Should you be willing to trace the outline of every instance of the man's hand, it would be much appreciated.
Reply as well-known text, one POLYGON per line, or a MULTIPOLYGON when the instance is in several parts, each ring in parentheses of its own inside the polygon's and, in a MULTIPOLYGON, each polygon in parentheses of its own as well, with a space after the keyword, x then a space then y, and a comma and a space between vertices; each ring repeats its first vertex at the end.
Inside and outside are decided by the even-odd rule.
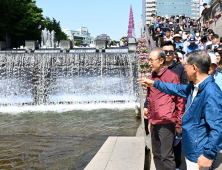
POLYGON ((145 86, 146 88, 150 87, 153 87, 154 83, 154 81, 149 79, 137 79, 137 81, 140 81, 144 87, 145 86))
POLYGON ((148 127, 149 134, 151 135, 151 124, 149 124, 148 127))
POLYGON ((197 164, 198 162, 199 168, 199 170, 203 170, 201 169, 203 168, 207 167, 205 168, 211 167, 213 160, 207 158, 202 155, 198 158, 197 164))
POLYGON ((147 115, 148 111, 147 107, 146 109, 145 107, 143 110, 143 117, 146 119, 148 119, 147 115))
POLYGON ((182 134, 182 128, 175 128, 175 133, 182 134))

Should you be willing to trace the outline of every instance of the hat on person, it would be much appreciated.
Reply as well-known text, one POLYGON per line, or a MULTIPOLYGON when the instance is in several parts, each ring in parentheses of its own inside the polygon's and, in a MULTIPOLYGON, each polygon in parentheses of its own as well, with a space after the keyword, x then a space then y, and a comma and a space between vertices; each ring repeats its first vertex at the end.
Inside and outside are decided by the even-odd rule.
POLYGON ((167 17, 166 15, 165 19, 169 19, 168 15, 167 17))
POLYGON ((185 14, 182 14, 183 17, 185 17, 185 14))
POLYGON ((171 22, 168 23, 173 25, 173 23, 171 22))
POLYGON ((164 18, 164 16, 160 17, 163 18, 164 18))
POLYGON ((195 37, 191 37, 187 42, 192 43, 194 43, 198 41, 198 40, 195 39, 195 37))
POLYGON ((171 15, 171 18, 175 18, 175 16, 173 15, 171 15))
POLYGON ((176 19, 179 19, 179 17, 176 17, 176 19))
POLYGON ((180 18, 182 15, 179 15, 180 18))
POLYGON ((162 26, 163 30, 165 28, 169 28, 167 24, 163 24, 163 28, 162 26))
POLYGON ((207 5, 207 3, 204 3, 203 6, 207 5))
POLYGON ((197 26, 197 24, 195 23, 193 23, 193 26, 197 26))
POLYGON ((180 34, 175 34, 173 38, 173 41, 176 37, 177 38, 183 39, 182 38, 180 34))
POLYGON ((163 22, 159 22, 159 26, 160 24, 163 25, 163 22))
POLYGON ((182 139, 182 135, 177 133, 174 138, 174 146, 177 146, 181 140, 182 139))
POLYGON ((190 28, 185 28, 184 32, 190 32, 190 28))
POLYGON ((208 52, 209 57, 210 55, 211 60, 211 64, 216 64, 217 66, 217 62, 216 55, 214 52, 208 52))

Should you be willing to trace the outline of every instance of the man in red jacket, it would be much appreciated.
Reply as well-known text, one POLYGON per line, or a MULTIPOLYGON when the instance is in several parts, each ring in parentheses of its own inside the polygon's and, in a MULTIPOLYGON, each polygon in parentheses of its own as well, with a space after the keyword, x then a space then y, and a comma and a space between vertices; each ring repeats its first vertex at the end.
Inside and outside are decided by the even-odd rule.
MULTIPOLYGON (((143 116, 149 119, 149 131, 151 135, 152 145, 152 150, 154 157, 154 162, 157 170, 175 170, 176 168, 175 163, 175 159, 173 149, 173 145, 175 132, 182 134, 181 123, 181 119, 184 113, 185 107, 185 99, 179 97, 171 96, 160 91, 153 87, 147 89, 148 110, 148 114, 143 116)), ((180 80, 179 76, 175 73, 171 71, 165 66, 166 58, 165 51, 159 48, 156 48, 150 53, 149 58, 149 65, 153 72, 149 78, 156 81, 159 80, 164 82, 180 84, 180 80)))

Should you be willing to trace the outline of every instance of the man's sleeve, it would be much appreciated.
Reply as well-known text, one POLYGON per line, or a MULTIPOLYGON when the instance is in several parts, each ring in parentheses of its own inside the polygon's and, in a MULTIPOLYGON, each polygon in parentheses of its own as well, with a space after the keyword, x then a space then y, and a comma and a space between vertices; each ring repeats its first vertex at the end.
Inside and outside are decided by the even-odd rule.
POLYGON ((206 158, 210 159, 214 159, 219 152, 220 152, 222 145, 222 102, 221 104, 222 98, 220 94, 216 95, 214 94, 208 98, 207 103, 205 107, 204 113, 205 115, 205 119, 210 128, 208 141, 207 142, 204 146, 203 149, 203 154, 206 158))
POLYGON ((164 93, 178 97, 180 97, 187 98, 189 94, 191 91, 191 85, 176 84, 170 83, 164 83, 160 81, 154 81, 154 87, 158 89, 160 91, 164 93))
MULTIPOLYGON (((175 127, 180 128, 181 128, 182 125, 181 120, 185 110, 186 99, 181 97, 175 97, 175 111, 177 119, 177 123, 175 127)), ((178 76, 174 78, 172 83, 181 84, 180 78, 178 76)))

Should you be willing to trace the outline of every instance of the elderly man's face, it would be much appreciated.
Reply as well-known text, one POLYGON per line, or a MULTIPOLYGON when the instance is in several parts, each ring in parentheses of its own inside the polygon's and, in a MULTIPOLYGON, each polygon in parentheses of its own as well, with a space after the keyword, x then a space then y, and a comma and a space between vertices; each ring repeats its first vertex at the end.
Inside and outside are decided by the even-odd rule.
POLYGON ((186 74, 188 80, 190 81, 194 81, 195 80, 194 73, 195 75, 194 65, 191 65, 187 62, 186 62, 184 70, 186 74))
POLYGON ((152 71, 156 72, 160 71, 160 70, 163 66, 164 59, 163 61, 162 57, 160 60, 158 57, 158 52, 156 51, 154 51, 150 53, 149 58, 149 65, 152 71))

